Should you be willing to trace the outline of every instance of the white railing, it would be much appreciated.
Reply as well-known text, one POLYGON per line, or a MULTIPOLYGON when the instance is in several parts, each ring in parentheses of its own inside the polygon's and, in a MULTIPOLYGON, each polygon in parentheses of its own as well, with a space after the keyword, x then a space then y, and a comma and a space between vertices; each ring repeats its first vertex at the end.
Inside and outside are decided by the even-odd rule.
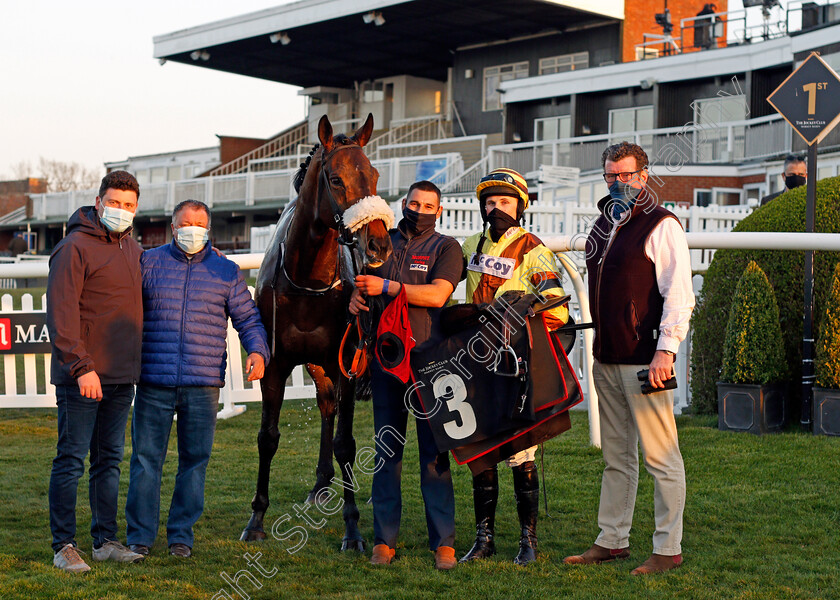
MULTIPOLYGON (((575 199, 548 206, 534 205, 524 213, 526 229, 541 238, 560 235, 585 235, 590 230, 600 213, 595 206, 581 206, 575 199)), ((671 210, 680 220, 685 230, 692 233, 729 232, 742 220, 752 212, 753 208, 745 206, 720 206, 713 205, 706 207, 677 207, 671 210)), ((441 203, 443 209, 437 230, 461 241, 481 229, 482 224, 478 203, 474 196, 445 196, 441 203)), ((709 266, 715 250, 698 248, 691 250, 693 272, 704 272, 709 266)), ((582 257, 574 255, 579 268, 584 268, 582 257)))
POLYGON ((725 163, 776 156, 791 151, 791 129, 780 115, 770 115, 754 119, 721 123, 701 124, 689 123, 683 126, 630 132, 582 136, 552 140, 490 146, 488 169, 507 167, 523 173, 535 172, 541 164, 576 167, 584 171, 600 169, 603 149, 610 144, 625 140, 634 142, 645 148, 653 166, 664 163, 671 165, 691 163, 725 163))
POLYGON ((482 159, 467 169, 458 177, 441 186, 441 191, 445 193, 452 193, 473 192, 480 181, 480 179, 490 171, 487 166, 489 163, 489 157, 485 155, 482 159))
MULTIPOLYGON (((551 206, 533 206, 525 213, 527 229, 540 237, 563 235, 585 235, 591 228, 600 213, 596 207, 579 205, 574 199, 551 206)), ((729 232, 742 220, 752 212, 753 208, 745 206, 712 206, 705 207, 677 207, 672 210, 688 233, 729 232)), ((442 213, 436 229, 440 232, 456 238, 460 242, 481 229, 482 223, 477 201, 474 196, 444 196, 441 203, 442 213)), ((265 252, 276 225, 251 228, 251 252, 265 252)), ((705 272, 716 250, 705 248, 691 249, 692 269, 695 273, 705 272)), ((579 268, 584 269, 582 257, 574 254, 574 258, 579 268)), ((392 207, 399 216, 400 206, 395 202, 392 207)))
MULTIPOLYGON (((23 354, 23 369, 19 370, 16 364, 16 355, 7 354, 3 356, 3 376, 4 388, 0 396, 0 408, 54 407, 56 403, 55 388, 49 381, 50 375, 51 354, 23 354), (44 366, 43 372, 36 368, 36 364, 43 361, 44 366)), ((243 370, 241 347, 238 334, 229 322, 227 337, 227 352, 228 356, 225 387, 221 389, 220 400, 225 406, 219 414, 220 418, 226 418, 244 412, 244 407, 233 406, 233 402, 257 402, 261 401, 259 384, 254 385, 246 380, 243 370)), ((313 384, 305 382, 302 366, 297 366, 293 371, 287 384, 284 397, 288 399, 315 398, 315 389, 313 384)), ((46 294, 41 297, 41 309, 35 310, 32 294, 22 294, 21 299, 21 310, 14 309, 12 295, 4 294, 0 299, 0 311, 3 315, 24 312, 46 312, 46 294)), ((252 294, 254 288, 249 288, 252 294)))
MULTIPOLYGON (((137 214, 156 212, 170 213, 178 203, 187 199, 200 200, 212 208, 216 205, 242 204, 250 206, 289 200, 292 181, 302 157, 293 157, 294 167, 275 170, 256 170, 245 173, 200 178, 142 185, 137 214)), ((396 195, 407 190, 420 174, 442 185, 451 180, 458 178, 463 171, 463 162, 459 153, 452 152, 441 154, 401 157, 371 161, 380 174, 378 189, 384 194, 396 195), (433 166, 430 172, 422 171, 423 166, 433 166)), ((73 192, 32 194, 33 212, 36 220, 65 219, 81 206, 92 205, 97 194, 97 189, 73 192)), ((288 160, 284 158, 252 162, 257 165, 288 160)))
POLYGON ((365 148, 365 152, 372 160, 381 158, 379 151, 384 146, 391 146, 398 144, 439 139, 447 137, 446 129, 442 115, 431 115, 391 121, 389 130, 381 135, 369 141, 365 148))

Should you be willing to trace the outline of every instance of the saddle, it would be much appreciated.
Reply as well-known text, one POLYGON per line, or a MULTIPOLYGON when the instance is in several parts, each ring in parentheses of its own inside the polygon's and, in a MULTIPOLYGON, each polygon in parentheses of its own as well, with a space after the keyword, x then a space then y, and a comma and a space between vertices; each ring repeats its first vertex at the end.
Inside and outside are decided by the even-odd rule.
POLYGON ((468 464, 475 474, 519 451, 552 438, 571 427, 567 410, 582 400, 581 388, 567 357, 568 337, 549 332, 542 312, 568 301, 568 296, 541 303, 535 295, 510 290, 489 304, 456 306, 445 309, 441 316, 441 326, 447 338, 411 353, 412 383, 407 399, 411 411, 420 418, 427 418, 439 450, 451 450, 457 463, 468 464))

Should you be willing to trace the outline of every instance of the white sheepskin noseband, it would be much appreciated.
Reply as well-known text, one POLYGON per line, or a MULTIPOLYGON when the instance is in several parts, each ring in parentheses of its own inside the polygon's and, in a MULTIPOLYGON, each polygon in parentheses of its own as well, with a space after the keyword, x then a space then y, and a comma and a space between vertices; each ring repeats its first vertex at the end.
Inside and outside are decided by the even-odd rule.
POLYGON ((343 214, 342 220, 345 227, 354 233, 366 224, 372 221, 379 219, 384 222, 386 229, 390 229, 394 226, 395 217, 391 208, 386 201, 378 196, 367 196, 349 207, 343 214))

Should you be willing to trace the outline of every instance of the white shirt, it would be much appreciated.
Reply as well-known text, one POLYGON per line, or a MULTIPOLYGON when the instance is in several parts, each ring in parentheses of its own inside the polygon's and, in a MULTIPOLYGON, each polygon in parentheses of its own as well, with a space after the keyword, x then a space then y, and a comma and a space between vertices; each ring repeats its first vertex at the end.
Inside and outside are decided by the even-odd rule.
MULTIPOLYGON (((693 291, 690 255, 684 231, 676 219, 664 218, 654 227, 645 243, 645 254, 654 264, 658 289, 664 300, 663 309, 659 330, 657 349, 676 353, 688 332, 690 316, 695 305, 695 297, 693 291)), ((610 236, 610 242, 615 234, 617 227, 613 227, 610 236)))

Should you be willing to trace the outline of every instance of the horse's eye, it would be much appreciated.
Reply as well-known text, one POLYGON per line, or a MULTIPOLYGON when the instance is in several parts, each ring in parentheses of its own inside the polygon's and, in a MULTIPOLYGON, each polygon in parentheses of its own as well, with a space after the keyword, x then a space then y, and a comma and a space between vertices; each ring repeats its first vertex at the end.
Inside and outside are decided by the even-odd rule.
POLYGON ((343 180, 339 177, 330 177, 330 182, 332 185, 339 186, 343 185, 343 180))

